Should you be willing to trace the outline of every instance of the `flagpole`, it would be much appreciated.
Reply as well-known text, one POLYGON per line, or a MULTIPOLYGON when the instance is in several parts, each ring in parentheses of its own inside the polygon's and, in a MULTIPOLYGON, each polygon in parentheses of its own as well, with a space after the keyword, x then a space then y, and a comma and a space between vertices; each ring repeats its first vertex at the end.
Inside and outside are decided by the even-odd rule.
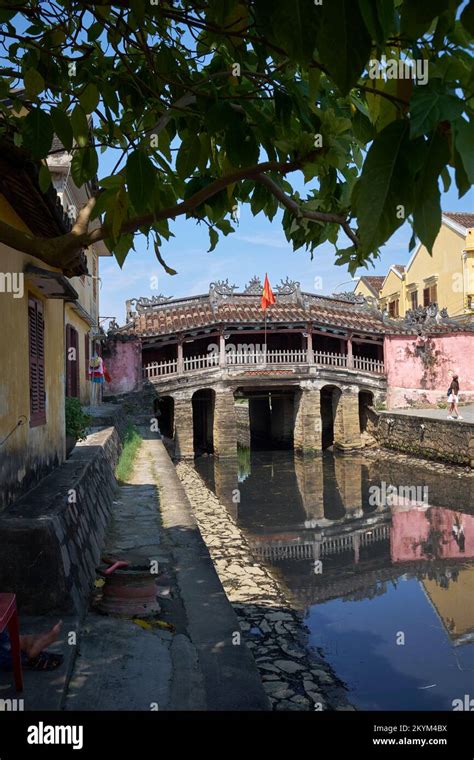
POLYGON ((267 309, 265 309, 264 316, 264 363, 266 367, 267 355, 267 309))

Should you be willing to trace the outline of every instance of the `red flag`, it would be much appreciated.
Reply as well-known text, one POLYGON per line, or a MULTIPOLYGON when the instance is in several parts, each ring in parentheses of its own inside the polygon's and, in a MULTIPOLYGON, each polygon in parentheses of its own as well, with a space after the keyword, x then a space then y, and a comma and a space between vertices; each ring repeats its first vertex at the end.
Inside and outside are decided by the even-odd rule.
POLYGON ((264 286, 261 301, 261 306, 262 310, 266 310, 269 306, 275 304, 275 298, 269 282, 268 276, 266 273, 265 277, 264 286))

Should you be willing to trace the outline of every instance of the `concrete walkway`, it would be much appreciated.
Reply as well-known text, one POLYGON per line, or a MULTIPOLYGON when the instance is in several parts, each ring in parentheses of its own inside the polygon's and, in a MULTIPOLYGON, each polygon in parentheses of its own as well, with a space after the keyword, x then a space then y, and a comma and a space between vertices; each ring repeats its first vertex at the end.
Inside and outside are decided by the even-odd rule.
POLYGON ((65 704, 67 710, 224 710, 269 709, 268 701, 264 693, 252 655, 245 646, 232 646, 232 635, 239 628, 236 616, 226 597, 191 512, 189 504, 162 442, 144 429, 144 437, 129 484, 120 487, 104 553, 144 564, 156 559, 159 564, 158 588, 161 607, 160 620, 171 624, 173 632, 156 628, 145 630, 131 620, 101 615, 91 609, 81 630, 80 647, 65 704))
MULTIPOLYGON (((423 417, 445 420, 448 414, 448 409, 429 408, 425 409, 404 408, 402 409, 393 409, 392 412, 398 414, 405 414, 410 416, 423 417)), ((459 410, 464 422, 474 423, 474 404, 459 406, 459 410)))

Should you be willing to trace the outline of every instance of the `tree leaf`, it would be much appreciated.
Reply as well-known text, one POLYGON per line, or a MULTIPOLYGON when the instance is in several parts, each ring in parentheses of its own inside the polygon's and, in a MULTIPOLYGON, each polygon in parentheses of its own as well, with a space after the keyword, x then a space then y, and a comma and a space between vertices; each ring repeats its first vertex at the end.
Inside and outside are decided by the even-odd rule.
POLYGON ((197 166, 199 161, 201 150, 201 143, 197 134, 192 134, 181 143, 176 160, 176 168, 179 175, 183 180, 189 177, 197 166))
POLYGON ((366 26, 373 40, 381 45, 385 42, 394 23, 394 4, 393 0, 359 0, 359 7, 366 26))
POLYGON ((71 175, 76 185, 80 187, 86 182, 91 180, 96 176, 98 168, 98 159, 96 151, 93 147, 87 146, 86 148, 82 148, 75 151, 71 164, 71 175))
POLYGON ((463 119, 459 119, 454 123, 455 133, 455 142, 456 148, 461 158, 467 176, 470 183, 474 185, 474 121, 468 122, 463 119))
POLYGON ((84 147, 88 145, 90 137, 90 128, 88 119, 84 110, 81 106, 77 105, 72 111, 70 119, 74 137, 78 146, 80 147, 84 147))
POLYGON ((52 178, 48 167, 46 163, 42 163, 40 168, 39 175, 39 183, 40 189, 42 193, 46 193, 46 192, 51 184, 52 178))
POLYGON ((211 252, 215 249, 217 244, 219 240, 219 236, 217 231, 216 231, 214 227, 209 227, 208 229, 210 241, 210 247, 207 252, 211 252))
POLYGON ((401 9, 401 34, 415 39, 424 34, 430 27, 432 20, 448 9, 449 5, 449 0, 429 0, 429 3, 424 0, 404 0, 401 9))
POLYGON ((136 149, 128 158, 126 166, 127 184, 131 202, 136 211, 140 213, 152 208, 153 198, 153 190, 156 174, 156 170, 146 153, 140 149, 136 149))
POLYGON ((45 82, 41 74, 37 70, 32 68, 28 68, 25 72, 23 76, 26 93, 28 97, 34 98, 44 90, 45 86, 45 82))
POLYGON ((436 129, 426 144, 426 153, 423 158, 422 167, 417 179, 415 187, 413 216, 416 235, 427 249, 430 254, 441 225, 441 211, 439 181, 440 174, 450 159, 450 147, 446 136, 436 129))
MULTIPOLYGON (((384 129, 374 141, 367 155, 361 176, 354 188, 355 206, 360 229, 359 236, 363 250, 369 253, 383 244, 403 220, 397 217, 397 205, 407 205, 408 196, 407 187, 411 181, 407 163, 409 123, 405 120, 398 120, 384 129)), ((406 215, 410 211, 406 208, 406 215)))
POLYGON ((92 83, 86 84, 86 86, 81 94, 80 93, 79 99, 80 103, 86 114, 91 114, 96 108, 99 103, 100 97, 99 91, 96 85, 92 83))
POLYGON ((252 130, 242 121, 234 117, 233 123, 229 124, 226 132, 224 142, 226 153, 231 163, 235 167, 251 166, 257 164, 259 155, 259 148, 252 130))
POLYGON ((28 149, 34 159, 38 159, 45 158, 50 150, 54 134, 52 121, 49 115, 45 112, 38 108, 32 108, 24 119, 22 124, 23 128, 23 141, 24 147, 28 149))
POLYGON ((469 0, 468 4, 465 7, 461 14, 460 20, 462 24, 469 33, 474 36, 474 0, 469 0))
POLYGON ((70 120, 68 114, 64 111, 58 108, 52 108, 50 114, 52 120, 54 131, 57 136, 66 150, 69 151, 72 149, 73 141, 73 132, 70 120))
POLYGON ((431 132, 440 121, 452 121, 461 116, 463 109, 463 103, 459 98, 445 91, 438 80, 426 85, 419 85, 414 88, 410 111, 411 117, 411 121, 410 136, 413 138, 431 132))
POLYGON ((355 0, 332 0, 324 2, 320 10, 322 14, 321 26, 318 31, 318 49, 321 61, 327 68, 332 78, 343 94, 347 94, 356 83, 365 68, 371 49, 371 38, 360 12, 358 4, 355 0))

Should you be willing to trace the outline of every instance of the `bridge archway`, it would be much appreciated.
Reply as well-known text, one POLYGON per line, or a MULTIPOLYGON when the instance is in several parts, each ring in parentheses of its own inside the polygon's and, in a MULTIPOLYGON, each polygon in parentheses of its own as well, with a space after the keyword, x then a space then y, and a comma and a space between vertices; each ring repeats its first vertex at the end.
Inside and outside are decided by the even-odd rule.
POLYGON ((359 414, 360 432, 363 433, 367 431, 368 417, 368 407, 373 406, 374 400, 374 395, 372 391, 364 390, 359 390, 359 414))
POLYGON ((159 429, 162 435, 168 438, 173 438, 174 432, 174 399, 170 396, 160 396, 154 400, 154 414, 158 422, 159 429))
POLYGON ((215 398, 215 391, 208 388, 198 390, 193 394, 192 399, 193 429, 193 439, 195 456, 214 453, 214 420, 215 398))
POLYGON ((258 450, 285 449, 292 449, 294 444, 295 390, 291 388, 274 388, 270 389, 261 388, 253 390, 238 389, 237 395, 248 399, 250 443, 250 448, 258 450))
POLYGON ((341 422, 342 408, 342 390, 337 386, 329 384, 321 388, 320 394, 322 433, 321 437, 323 450, 329 448, 334 445, 341 422))

